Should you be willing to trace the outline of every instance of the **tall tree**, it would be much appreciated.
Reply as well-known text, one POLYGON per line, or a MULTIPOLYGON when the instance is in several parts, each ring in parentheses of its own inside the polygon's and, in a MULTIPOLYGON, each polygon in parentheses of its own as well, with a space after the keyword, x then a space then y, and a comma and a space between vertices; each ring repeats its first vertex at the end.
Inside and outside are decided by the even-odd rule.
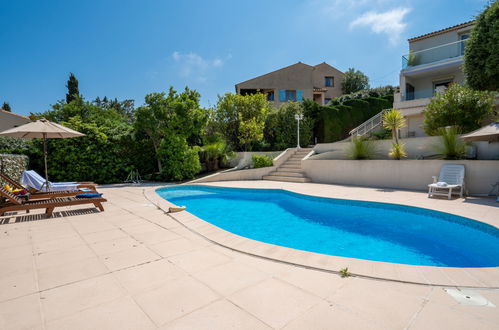
POLYGON ((199 99, 200 95, 196 91, 186 88, 182 93, 178 93, 170 87, 169 93, 154 93, 146 95, 145 100, 145 105, 138 108, 135 113, 136 119, 134 124, 136 131, 143 132, 150 138, 157 156, 158 171, 163 172, 163 163, 160 150, 164 153, 166 146, 161 142, 165 139, 169 141, 175 140, 176 145, 181 147, 188 144, 189 141, 195 140, 195 136, 200 134, 206 123, 207 117, 204 111, 199 105, 199 99), (172 134, 183 139, 183 142, 170 137, 172 134))
POLYGON ((72 72, 70 75, 66 86, 68 90, 68 92, 66 95, 66 103, 70 104, 69 103, 78 97, 80 97, 78 85, 78 81, 72 72))
POLYGON ((345 72, 342 82, 342 90, 344 94, 348 94, 352 93, 369 88, 369 80, 367 76, 362 72, 353 68, 349 68, 347 72, 345 72))
POLYGON ((1 108, 6 111, 10 112, 12 111, 9 103, 8 102, 4 102, 1 108))
POLYGON ((469 39, 465 48, 464 67, 467 77, 467 83, 472 89, 482 90, 499 91, 499 1, 495 1, 487 7, 477 18, 469 39))

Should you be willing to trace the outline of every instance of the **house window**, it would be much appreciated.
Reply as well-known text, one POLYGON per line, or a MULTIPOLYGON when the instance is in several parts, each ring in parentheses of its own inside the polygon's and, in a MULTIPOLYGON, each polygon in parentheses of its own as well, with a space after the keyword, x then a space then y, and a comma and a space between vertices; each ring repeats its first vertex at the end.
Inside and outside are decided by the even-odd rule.
POLYGON ((461 55, 464 55, 466 42, 464 40, 468 39, 469 38, 469 34, 461 34, 460 37, 461 42, 460 43, 460 47, 461 55))
POLYGON ((334 77, 330 76, 326 77, 325 78, 325 87, 334 87, 334 77))
POLYGON ((324 101, 324 105, 330 104, 329 103, 331 100, 331 98, 325 98, 324 101))
POLYGON ((267 101, 274 101, 274 91, 269 91, 268 93, 267 91, 266 98, 267 96, 267 101))
POLYGON ((286 90, 285 95, 286 95, 285 98, 286 101, 296 101, 296 90, 286 90))

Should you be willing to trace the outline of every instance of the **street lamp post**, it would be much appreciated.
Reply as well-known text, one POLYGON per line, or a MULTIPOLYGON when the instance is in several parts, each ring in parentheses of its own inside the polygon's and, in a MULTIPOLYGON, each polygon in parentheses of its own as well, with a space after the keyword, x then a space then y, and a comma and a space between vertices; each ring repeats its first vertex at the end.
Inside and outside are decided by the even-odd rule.
POLYGON ((297 121, 297 147, 298 149, 301 148, 300 145, 300 120, 304 119, 302 114, 295 114, 295 118, 297 121))

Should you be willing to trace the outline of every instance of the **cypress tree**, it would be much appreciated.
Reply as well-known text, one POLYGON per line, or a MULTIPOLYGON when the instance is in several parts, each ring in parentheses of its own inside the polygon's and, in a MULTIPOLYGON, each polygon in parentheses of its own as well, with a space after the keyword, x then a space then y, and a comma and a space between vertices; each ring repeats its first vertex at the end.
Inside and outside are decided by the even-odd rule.
POLYGON ((72 101, 76 98, 80 96, 78 86, 78 81, 72 72, 70 75, 66 86, 68 90, 68 92, 66 95, 66 103, 70 103, 72 101))
POLYGON ((1 108, 6 111, 11 112, 11 108, 8 102, 4 102, 1 108))

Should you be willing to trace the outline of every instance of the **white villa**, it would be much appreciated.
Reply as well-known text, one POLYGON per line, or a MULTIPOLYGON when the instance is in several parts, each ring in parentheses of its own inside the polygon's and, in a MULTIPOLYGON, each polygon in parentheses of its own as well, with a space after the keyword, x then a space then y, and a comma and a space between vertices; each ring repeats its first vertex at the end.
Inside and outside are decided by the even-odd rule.
POLYGON ((465 78, 462 70, 464 49, 474 23, 474 20, 433 32, 409 39, 409 53, 402 57, 402 69, 400 73, 400 92, 395 94, 393 107, 399 110, 407 118, 407 126, 400 131, 401 137, 417 137, 426 136, 423 127, 423 111, 435 93, 443 92, 451 83, 463 83, 465 78))

